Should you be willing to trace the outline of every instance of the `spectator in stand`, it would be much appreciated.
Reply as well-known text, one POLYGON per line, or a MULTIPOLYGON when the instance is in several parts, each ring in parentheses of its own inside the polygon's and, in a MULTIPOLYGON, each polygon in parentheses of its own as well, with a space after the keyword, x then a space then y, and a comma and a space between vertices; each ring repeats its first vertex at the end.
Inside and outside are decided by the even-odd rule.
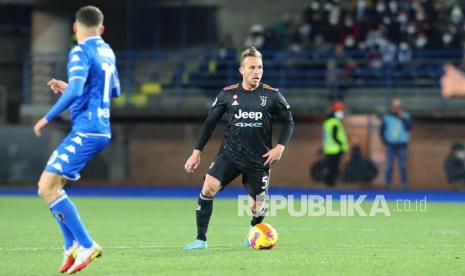
POLYGON ((368 158, 362 157, 362 152, 361 147, 357 145, 351 148, 351 157, 350 161, 346 164, 342 175, 342 179, 344 182, 361 183, 371 183, 378 173, 378 170, 373 161, 368 158))
POLYGON ((254 47, 259 50, 262 48, 265 43, 264 28, 261 24, 255 24, 250 27, 250 31, 249 34, 246 39, 244 45, 247 49, 248 48, 254 47))
POLYGON ((356 64, 354 60, 349 57, 345 52, 344 45, 340 44, 335 47, 334 54, 328 60, 326 70, 327 68, 327 85, 330 89, 331 100, 335 101, 339 101, 343 100, 344 96, 344 91, 349 87, 356 64))
POLYGON ((383 116, 380 134, 382 140, 386 148, 387 163, 386 172, 385 185, 386 189, 390 189, 392 185, 393 171, 394 159, 398 157, 401 177, 401 188, 405 190, 407 189, 408 182, 407 159, 407 148, 410 138, 410 133, 412 126, 410 115, 409 113, 403 111, 402 105, 400 99, 394 98, 391 103, 391 111, 383 116))
POLYGON ((326 158, 326 162, 328 169, 325 182, 327 186, 331 187, 335 186, 339 173, 339 169, 340 161, 344 153, 348 152, 348 142, 343 123, 344 113, 344 104, 339 101, 331 103, 331 113, 328 115, 323 123, 323 148, 326 158))
POLYGON ((463 143, 458 141, 451 144, 451 150, 444 163, 444 170, 446 174, 449 184, 465 184, 465 147, 463 143))
POLYGON ((326 181, 327 176, 329 172, 326 159, 323 153, 323 149, 320 147, 317 151, 317 161, 316 161, 311 165, 309 173, 310 173, 310 177, 314 182, 318 183, 322 183, 326 181))

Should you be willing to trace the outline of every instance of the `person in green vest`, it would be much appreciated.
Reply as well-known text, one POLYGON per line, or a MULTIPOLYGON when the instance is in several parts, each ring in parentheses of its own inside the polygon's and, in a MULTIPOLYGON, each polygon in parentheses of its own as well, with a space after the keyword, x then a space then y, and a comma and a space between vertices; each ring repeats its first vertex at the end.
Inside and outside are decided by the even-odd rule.
POLYGON ((342 155, 349 150, 347 137, 342 120, 344 117, 344 105, 341 101, 332 102, 331 109, 331 113, 326 118, 323 124, 323 150, 326 157, 326 162, 328 170, 325 182, 327 186, 333 187, 336 183, 339 172, 339 166, 342 155))

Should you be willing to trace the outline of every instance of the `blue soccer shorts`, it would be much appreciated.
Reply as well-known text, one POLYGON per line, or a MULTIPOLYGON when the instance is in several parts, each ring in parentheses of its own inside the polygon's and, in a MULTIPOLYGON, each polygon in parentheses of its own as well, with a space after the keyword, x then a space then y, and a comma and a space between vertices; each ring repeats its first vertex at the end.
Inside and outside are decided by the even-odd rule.
POLYGON ((45 167, 45 171, 60 175, 67 179, 75 181, 80 178, 79 172, 83 169, 87 162, 103 150, 109 143, 111 138, 105 135, 91 134, 87 134, 71 131, 64 139, 62 142, 52 154, 45 167))

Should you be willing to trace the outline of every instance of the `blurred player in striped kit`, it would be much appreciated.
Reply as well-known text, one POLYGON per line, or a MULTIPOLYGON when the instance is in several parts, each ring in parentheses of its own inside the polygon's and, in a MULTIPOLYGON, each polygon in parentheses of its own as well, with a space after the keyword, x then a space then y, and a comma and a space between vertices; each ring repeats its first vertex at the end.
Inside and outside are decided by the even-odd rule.
POLYGON ((52 79, 48 84, 54 92, 62 94, 60 98, 44 117, 39 120, 34 127, 34 131, 37 136, 41 136, 41 130, 64 111, 70 109, 72 130, 52 154, 40 178, 38 185, 38 194, 48 205, 62 232, 64 239, 64 260, 59 272, 74 273, 84 268, 93 260, 102 255, 102 249, 90 236, 81 220, 76 207, 67 195, 63 189, 66 180, 77 181, 80 177, 79 173, 86 163, 104 149, 109 143, 111 138, 110 117, 110 108, 111 98, 119 96, 120 88, 115 62, 115 56, 109 45, 105 43, 101 37, 104 29, 102 12, 95 6, 85 6, 78 10, 73 28, 79 43, 69 52, 67 69, 68 77, 68 82, 52 79))

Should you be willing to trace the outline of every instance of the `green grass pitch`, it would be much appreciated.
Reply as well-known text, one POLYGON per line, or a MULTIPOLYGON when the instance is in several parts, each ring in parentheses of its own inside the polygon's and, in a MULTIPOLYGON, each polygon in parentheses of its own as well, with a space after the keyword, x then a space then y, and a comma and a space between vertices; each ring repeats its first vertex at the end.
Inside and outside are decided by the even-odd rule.
MULTIPOLYGON (((279 245, 271 251, 257 251, 242 247, 250 218, 237 216, 237 200, 216 200, 209 230, 209 249, 204 251, 183 251, 182 246, 194 239, 196 199, 143 199, 73 198, 92 237, 104 247, 104 255, 78 274, 83 275, 283 275, 332 275, 336 274, 357 275, 465 275, 465 204, 439 203, 428 203, 426 212, 398 212, 389 217, 380 215, 373 217, 290 217, 285 210, 265 220, 279 232, 279 245)), ((0 197, 0 275, 57 275, 62 260, 61 237, 57 225, 49 213, 47 206, 36 197, 0 197)))

